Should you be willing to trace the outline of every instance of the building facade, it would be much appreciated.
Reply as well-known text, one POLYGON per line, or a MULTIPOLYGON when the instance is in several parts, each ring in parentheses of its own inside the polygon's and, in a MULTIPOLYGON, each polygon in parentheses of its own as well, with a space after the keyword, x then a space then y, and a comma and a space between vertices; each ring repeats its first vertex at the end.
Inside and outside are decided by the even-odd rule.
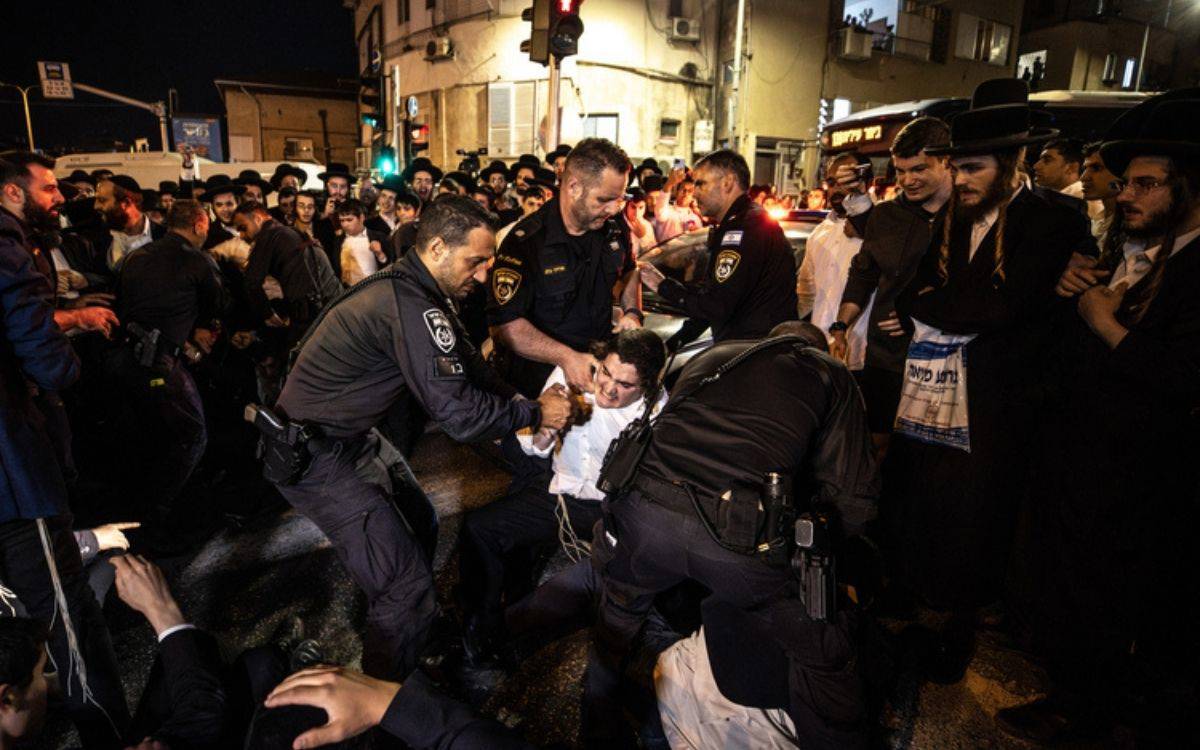
POLYGON ((313 161, 324 164, 334 161, 353 164, 356 149, 359 145, 358 81, 339 79, 325 74, 303 73, 280 75, 231 76, 214 80, 222 98, 226 114, 230 162, 269 161, 313 161))
POLYGON ((1043 90, 1060 89, 1099 91, 1153 91, 1200 84, 1200 7, 1186 0, 1149 0, 1145 2, 1121 2, 1114 0, 1040 0, 1029 4, 1021 39, 1018 75, 1029 69, 1034 86, 1043 90))
MULTIPOLYGON (((816 180, 820 127, 834 116, 881 104, 938 96, 967 96, 982 80, 1014 74, 1023 0, 744 0, 741 18, 738 0, 586 0, 579 11, 585 27, 577 55, 564 61, 559 111, 561 142, 572 143, 588 135, 608 136, 635 158, 653 157, 665 166, 677 158, 689 162, 720 144, 739 148, 752 164, 754 179, 791 191, 816 180)), ((521 152, 542 155, 556 144, 545 143, 548 71, 519 50, 530 29, 519 15, 531 0, 343 0, 355 9, 361 67, 367 71, 374 59, 389 76, 387 102, 395 118, 414 110, 415 121, 430 126, 427 156, 445 169, 458 166, 458 150, 488 149, 490 158, 515 159, 521 152)), ((361 144, 399 145, 396 127, 382 134, 362 126, 361 144)))

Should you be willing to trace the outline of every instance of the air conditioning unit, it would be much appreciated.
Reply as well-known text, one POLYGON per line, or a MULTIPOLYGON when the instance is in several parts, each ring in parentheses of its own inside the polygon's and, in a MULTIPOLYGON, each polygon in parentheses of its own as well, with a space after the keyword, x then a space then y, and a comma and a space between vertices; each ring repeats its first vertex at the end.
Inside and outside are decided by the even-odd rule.
POLYGON ((431 39, 427 42, 424 56, 426 60, 439 60, 452 59, 454 52, 452 43, 449 36, 439 36, 431 39))
POLYGON ((369 147, 359 147, 355 149, 355 171, 359 173, 371 171, 372 149, 369 147))
POLYGON ((836 39, 838 57, 845 60, 861 61, 870 59, 872 54, 872 45, 873 37, 871 33, 857 30, 849 26, 840 30, 836 39))
POLYGON ((700 25, 696 19, 681 17, 676 17, 671 19, 671 24, 669 36, 670 41, 687 42, 696 42, 700 41, 700 25))

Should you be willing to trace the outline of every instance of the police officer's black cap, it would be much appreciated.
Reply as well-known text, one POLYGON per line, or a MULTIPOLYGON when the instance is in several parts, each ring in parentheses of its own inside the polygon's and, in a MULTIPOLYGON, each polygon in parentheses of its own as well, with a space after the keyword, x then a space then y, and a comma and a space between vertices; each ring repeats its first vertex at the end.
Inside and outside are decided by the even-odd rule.
POLYGON ((499 174, 508 179, 509 172, 509 168, 503 161, 497 160, 492 160, 488 166, 479 172, 479 180, 487 182, 491 174, 499 174))
POLYGON ((132 177, 128 175, 118 174, 114 174, 107 178, 112 183, 131 193, 141 193, 142 189, 137 181, 132 177))
POLYGON ((262 178, 261 173, 256 170, 250 169, 245 169, 240 172, 238 177, 234 181, 235 183, 246 186, 253 185, 257 185, 261 190, 264 197, 275 191, 275 186, 268 181, 262 178))
POLYGON ((175 181, 171 181, 160 181, 158 191, 160 195, 167 194, 175 196, 179 193, 180 187, 175 181))
POLYGON ((665 185, 665 180, 661 174, 653 174, 644 178, 641 182, 641 187, 647 192, 662 190, 665 185))
POLYGON ((78 183, 80 182, 90 184, 93 188, 96 186, 97 180, 91 175, 80 169, 74 169, 65 179, 66 182, 73 183, 78 183))
POLYGON ((327 169, 316 176, 324 182, 328 182, 329 178, 340 177, 346 179, 351 186, 357 181, 357 177, 352 173, 347 165, 343 163, 331 162, 327 165, 327 169))
POLYGON ((232 194, 239 197, 245 190, 245 186, 235 183, 229 176, 217 174, 211 177, 205 184, 205 192, 200 196, 200 200, 204 202, 211 202, 218 196, 222 194, 232 194))

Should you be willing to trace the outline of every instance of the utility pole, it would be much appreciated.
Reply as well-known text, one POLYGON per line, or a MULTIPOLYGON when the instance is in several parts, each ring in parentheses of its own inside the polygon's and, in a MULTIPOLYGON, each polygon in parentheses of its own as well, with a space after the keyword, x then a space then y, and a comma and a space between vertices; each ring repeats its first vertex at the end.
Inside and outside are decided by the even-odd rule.
POLYGON ((744 30, 746 10, 746 0, 738 0, 736 18, 734 65, 733 74, 733 93, 729 116, 730 127, 734 134, 733 145, 736 152, 741 153, 744 136, 742 129, 744 103, 742 99, 742 82, 744 30))
POLYGON ((37 84, 23 87, 13 84, 0 82, 0 87, 7 87, 15 89, 21 94, 23 103, 25 121, 27 133, 28 147, 31 152, 35 150, 31 120, 31 116, 28 96, 30 91, 41 86, 37 84))
POLYGON ((548 63, 549 67, 548 96, 548 107, 545 150, 549 152, 558 146, 559 140, 559 106, 561 62, 557 55, 550 55, 548 63))

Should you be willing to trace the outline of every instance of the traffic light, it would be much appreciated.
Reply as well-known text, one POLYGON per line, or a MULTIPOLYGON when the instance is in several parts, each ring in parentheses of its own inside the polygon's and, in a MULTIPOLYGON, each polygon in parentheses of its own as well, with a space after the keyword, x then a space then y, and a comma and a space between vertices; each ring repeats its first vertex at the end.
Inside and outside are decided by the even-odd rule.
POLYGON ((390 146, 384 146, 380 150, 375 166, 382 177, 386 177, 397 172, 397 162, 395 149, 390 146))
POLYGON ((410 159, 421 151, 428 150, 429 126, 422 123, 417 123, 409 121, 406 126, 407 142, 410 159))
POLYGON ((383 93, 385 89, 384 76, 363 76, 360 80, 360 101, 363 107, 361 118, 363 123, 377 132, 384 132, 387 128, 387 122, 385 110, 383 93))
POLYGON ((531 23, 530 38, 521 42, 520 50, 529 54, 529 60, 545 65, 549 61, 549 35, 551 12, 551 4, 558 0, 534 0, 533 5, 522 11, 522 20, 531 23))
POLYGON ((578 41, 584 30, 584 25, 579 16, 579 10, 582 0, 552 0, 549 36, 549 47, 552 54, 559 58, 577 54, 578 50, 578 41))

